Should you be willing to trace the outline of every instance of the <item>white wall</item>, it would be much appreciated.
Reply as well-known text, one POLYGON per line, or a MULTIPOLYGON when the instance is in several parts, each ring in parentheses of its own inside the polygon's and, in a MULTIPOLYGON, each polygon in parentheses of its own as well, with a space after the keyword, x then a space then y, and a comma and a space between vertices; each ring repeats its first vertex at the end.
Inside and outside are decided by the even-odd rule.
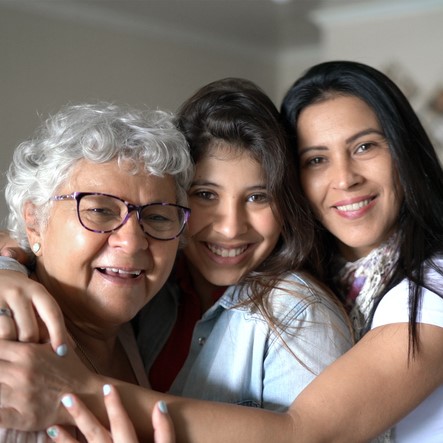
MULTIPOLYGON (((197 41, 179 41, 146 33, 132 34, 121 28, 98 26, 94 23, 39 15, 8 8, 5 4, 0 4, 0 124, 2 139, 0 153, 0 170, 5 171, 17 144, 31 135, 40 121, 39 115, 44 117, 66 103, 101 99, 138 106, 145 105, 175 110, 182 101, 203 84, 227 76, 247 77, 262 87, 278 105, 293 81, 309 66, 320 61, 341 58, 363 61, 381 69, 393 68, 393 73, 401 79, 410 79, 418 88, 411 101, 421 112, 436 86, 443 86, 443 0, 369 0, 346 7, 319 10, 313 17, 322 32, 322 41, 318 46, 281 52, 272 58, 250 53, 242 54, 237 50, 224 47, 214 48, 197 41)), ((5 216, 6 210, 2 194, 0 198, 0 222, 5 216)), ((2 175, 0 182, 2 189, 5 181, 2 175)))
MULTIPOLYGON (((67 102, 105 100, 139 106, 159 107, 163 109, 175 110, 180 103, 203 84, 227 76, 246 77, 256 82, 272 96, 274 89, 274 63, 264 58, 259 59, 227 51, 220 47, 219 51, 201 46, 194 48, 189 45, 141 34, 137 35, 98 26, 77 23, 72 20, 60 20, 14 10, 0 5, 0 124, 1 131, 0 168, 2 172, 7 169, 14 149, 18 143, 30 136, 41 120, 39 116, 46 117, 48 113, 54 112, 67 102)), ((0 203, 0 223, 7 214, 2 192, 0 203)), ((6 180, 2 175, 0 184, 2 189, 6 180)))
MULTIPOLYGON (((392 0, 383 2, 369 2, 344 8, 325 9, 316 13, 314 17, 323 34, 322 57, 326 59, 344 59, 355 60, 372 65, 387 73, 404 90, 432 137, 433 133, 430 120, 431 116, 428 110, 428 102, 436 91, 443 86, 443 0, 392 0)), ((436 145, 443 162, 443 138, 442 143, 436 145)), ((443 115, 440 119, 440 133, 443 128, 443 115)))

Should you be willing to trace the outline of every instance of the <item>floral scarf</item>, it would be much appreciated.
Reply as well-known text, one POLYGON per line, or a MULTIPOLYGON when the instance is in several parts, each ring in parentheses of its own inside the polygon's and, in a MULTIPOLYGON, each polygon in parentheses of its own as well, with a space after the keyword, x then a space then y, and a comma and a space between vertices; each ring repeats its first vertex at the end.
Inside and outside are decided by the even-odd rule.
POLYGON ((343 258, 339 258, 337 263, 338 271, 334 279, 336 285, 342 296, 351 318, 356 336, 356 339, 360 339, 364 329, 368 324, 369 318, 374 306, 374 301, 382 292, 391 278, 395 269, 399 256, 399 233, 396 232, 385 242, 365 256, 354 262, 346 262, 343 258))

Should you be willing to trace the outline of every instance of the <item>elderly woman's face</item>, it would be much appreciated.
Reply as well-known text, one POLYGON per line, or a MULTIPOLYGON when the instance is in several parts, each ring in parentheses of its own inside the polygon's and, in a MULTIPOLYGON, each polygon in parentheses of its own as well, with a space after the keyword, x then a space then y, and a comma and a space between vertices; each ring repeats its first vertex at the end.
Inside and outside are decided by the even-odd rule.
MULTIPOLYGON (((178 240, 161 241, 146 236, 137 221, 135 211, 121 228, 112 233, 96 233, 86 230, 78 221, 75 199, 53 202, 47 227, 41 234, 30 232, 30 245, 37 241, 41 243, 41 249, 38 255, 36 273, 39 280, 57 299, 66 317, 76 322, 84 322, 93 327, 115 327, 131 319, 159 290, 170 274, 178 247, 178 240)), ((135 205, 142 205, 154 202, 176 203, 175 181, 169 176, 161 178, 142 173, 131 175, 120 169, 116 161, 99 165, 82 160, 75 168, 70 179, 58 190, 57 194, 69 194, 73 192, 99 192, 117 196, 135 205)))

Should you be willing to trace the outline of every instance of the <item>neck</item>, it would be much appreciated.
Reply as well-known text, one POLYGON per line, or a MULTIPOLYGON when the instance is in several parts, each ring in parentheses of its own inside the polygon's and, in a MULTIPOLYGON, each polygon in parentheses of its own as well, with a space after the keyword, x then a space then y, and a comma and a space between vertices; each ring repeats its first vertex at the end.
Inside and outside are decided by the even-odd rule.
POLYGON ((116 378, 136 384, 136 380, 130 362, 124 349, 120 343, 116 334, 105 337, 86 332, 82 329, 73 324, 71 324, 67 321, 68 332, 76 346, 76 352, 79 357, 88 368, 98 374, 116 378))
POLYGON ((199 298, 201 307, 203 312, 205 312, 214 304, 214 300, 213 296, 214 292, 220 289, 221 287, 211 283, 202 276, 195 268, 191 263, 187 262, 189 271, 191 276, 192 285, 196 293, 199 298))

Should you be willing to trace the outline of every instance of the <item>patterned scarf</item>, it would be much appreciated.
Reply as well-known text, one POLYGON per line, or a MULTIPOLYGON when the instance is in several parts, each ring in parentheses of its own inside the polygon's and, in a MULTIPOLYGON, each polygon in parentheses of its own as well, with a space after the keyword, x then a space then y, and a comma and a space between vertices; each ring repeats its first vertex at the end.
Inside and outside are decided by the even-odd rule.
POLYGON ((335 282, 341 293, 350 314, 356 336, 356 339, 360 339, 364 329, 368 324, 369 318, 373 308, 373 302, 382 292, 391 278, 395 269, 399 256, 399 235, 397 231, 385 242, 365 256, 354 262, 346 262, 343 258, 339 258, 338 266, 339 268, 335 278, 335 282))
MULTIPOLYGON (((354 262, 347 262, 342 258, 337 259, 338 272, 334 278, 336 286, 339 290, 342 296, 349 313, 354 329, 356 340, 360 339, 365 328, 368 324, 374 305, 374 301, 382 292, 392 276, 399 257, 399 239, 400 235, 397 231, 384 243, 377 248, 373 250, 366 256, 354 262)), ((393 428, 371 442, 374 443, 387 443, 395 441, 393 428)))

